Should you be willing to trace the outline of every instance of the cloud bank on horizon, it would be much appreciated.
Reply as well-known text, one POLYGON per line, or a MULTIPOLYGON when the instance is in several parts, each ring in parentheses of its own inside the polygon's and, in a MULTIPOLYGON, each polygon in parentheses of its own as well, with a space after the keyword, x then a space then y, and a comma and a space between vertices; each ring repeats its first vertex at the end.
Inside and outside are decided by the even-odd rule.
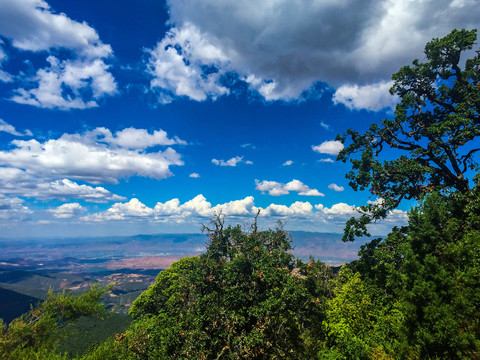
MULTIPOLYGON (((136 198, 124 203, 115 203, 108 210, 80 217, 79 221, 86 222, 111 222, 127 220, 134 222, 154 222, 163 223, 168 222, 182 224, 186 222, 191 223, 206 223, 216 215, 225 216, 230 223, 240 222, 247 225, 258 212, 261 221, 271 226, 279 220, 287 224, 290 220, 297 220, 298 224, 319 223, 328 224, 330 232, 335 231, 339 232, 348 218, 359 215, 354 206, 343 203, 338 203, 329 208, 321 204, 313 205, 307 201, 297 201, 288 206, 271 203, 265 208, 255 206, 253 196, 213 206, 201 193, 182 205, 177 197, 163 203, 159 202, 151 209, 136 198)), ((373 226, 373 231, 385 232, 389 225, 393 224, 406 223, 407 213, 401 210, 394 210, 389 213, 385 223, 373 226)), ((74 212, 86 212, 77 202, 62 205, 55 209, 49 210, 58 218, 74 217, 74 212)))
MULTIPOLYGON (((364 200, 341 185, 345 169, 333 161, 344 146, 334 139, 335 132, 370 121, 366 114, 376 117, 390 113, 398 99, 389 94, 391 74, 415 58, 421 58, 426 41, 448 34, 454 28, 479 28, 479 0, 398 1, 392 0, 275 0, 232 2, 213 0, 167 0, 164 15, 165 31, 154 34, 148 46, 137 44, 138 60, 126 61, 121 55, 125 50, 121 35, 127 14, 84 18, 85 14, 66 2, 51 0, 1 0, 0 5, 0 121, 0 218, 3 227, 25 222, 32 224, 110 224, 119 222, 141 224, 198 224, 218 212, 246 222, 260 209, 260 216, 268 223, 288 218, 294 228, 318 223, 340 232, 344 222, 364 200), (122 113, 130 102, 134 111, 122 113)), ((405 210, 392 211, 388 221, 405 223, 405 210)), ((95 5, 87 0, 78 7, 95 5)))

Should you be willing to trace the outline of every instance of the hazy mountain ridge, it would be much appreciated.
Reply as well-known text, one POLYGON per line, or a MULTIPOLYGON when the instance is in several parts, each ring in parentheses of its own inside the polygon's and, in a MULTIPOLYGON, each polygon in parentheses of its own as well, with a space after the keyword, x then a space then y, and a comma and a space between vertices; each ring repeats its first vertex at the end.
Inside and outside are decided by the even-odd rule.
MULTIPOLYGON (((16 241, 11 239, 0 239, 0 291, 10 292, 33 299, 45 299, 46 292, 51 288, 57 291, 68 289, 74 292, 80 292, 97 282, 105 285, 115 281, 116 285, 105 301, 110 307, 122 312, 126 311, 136 297, 153 283, 158 272, 166 268, 173 262, 183 257, 195 255, 203 252, 209 239, 205 234, 158 234, 146 235, 140 234, 135 236, 79 238, 20 239, 16 241)), ((294 255, 307 260, 310 255, 332 265, 338 265, 355 259, 361 243, 342 243, 341 234, 298 231, 291 231, 294 255)), ((10 302, 10 296, 0 296, 0 308, 10 302)), ((10 318, 10 310, 1 310, 0 317, 10 318)), ((16 313, 20 314, 28 309, 21 302, 16 313)))
MULTIPOLYGON (((147 269, 164 268, 177 259, 203 252, 209 240, 205 234, 190 234, 156 234, 146 235, 142 234, 131 236, 64 238, 8 239, 0 239, 0 265, 0 269, 56 270, 82 272, 115 269, 125 268, 132 268, 132 262, 125 262, 125 259, 137 259, 133 267, 139 269, 147 269), (150 265, 142 267, 141 257, 150 257, 150 265), (152 261, 153 257, 158 258, 157 263, 152 261)), ((328 263, 342 263, 355 259, 360 246, 364 242, 346 243, 341 242, 341 234, 298 231, 292 231, 294 251, 295 256, 304 257, 312 256, 328 263)))

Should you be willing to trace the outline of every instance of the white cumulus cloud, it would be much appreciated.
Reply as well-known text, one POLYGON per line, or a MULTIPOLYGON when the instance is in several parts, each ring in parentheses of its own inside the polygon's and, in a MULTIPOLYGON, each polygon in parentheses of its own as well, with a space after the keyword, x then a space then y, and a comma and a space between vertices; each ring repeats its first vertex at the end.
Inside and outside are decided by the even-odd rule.
POLYGON ((212 159, 211 161, 214 165, 221 166, 228 166, 233 167, 237 166, 238 163, 245 162, 245 164, 253 164, 253 162, 246 160, 248 161, 244 161, 243 159, 243 156, 237 156, 230 159, 225 161, 225 160, 212 159))
POLYGON ((135 198, 126 203, 116 203, 106 211, 92 214, 83 217, 83 221, 92 221, 97 222, 115 220, 128 220, 165 221, 169 221, 182 222, 186 219, 204 219, 211 218, 216 214, 220 214, 231 217, 247 216, 247 217, 255 215, 254 198, 250 196, 240 200, 236 200, 213 206, 201 193, 192 199, 181 204, 178 198, 172 199, 163 203, 159 202, 152 208, 148 207, 135 198))
POLYGON ((241 200, 236 200, 232 201, 222 204, 217 205, 211 209, 216 214, 221 214, 227 216, 251 215, 254 203, 254 199, 251 195, 241 200))
POLYGON ((293 203, 289 206, 284 205, 270 204, 263 212, 262 210, 260 214, 264 216, 304 216, 312 214, 313 206, 308 202, 300 202, 296 201, 298 202, 293 203))
POLYGON ((169 147, 163 151, 153 152, 145 152, 106 144, 93 137, 91 131, 84 134, 65 134, 57 139, 52 139, 41 142, 35 139, 27 140, 14 140, 10 143, 14 146, 10 151, 0 151, 0 164, 25 170, 30 174, 35 174, 39 176, 61 179, 66 178, 86 181, 94 184, 103 183, 116 183, 121 178, 130 177, 134 175, 158 179, 162 179, 172 175, 169 167, 173 165, 183 165, 179 154, 173 149, 169 147))
MULTIPOLYGON (((260 210, 260 226, 273 227, 277 220, 286 221, 288 226, 304 229, 306 228, 318 231, 319 227, 324 231, 333 232, 341 232, 347 219, 352 216, 359 216, 355 206, 344 203, 333 204, 329 207, 322 204, 313 205, 307 201, 303 202, 297 201, 289 205, 272 203, 264 208, 255 206, 255 201, 252 196, 248 196, 243 199, 230 201, 213 206, 203 195, 199 194, 192 199, 183 203, 177 198, 162 202, 158 202, 152 209, 135 198, 123 203, 116 203, 105 211, 85 215, 80 219, 86 222, 99 222, 120 221, 133 222, 181 224, 183 229, 187 225, 199 228, 199 224, 204 223, 219 214, 224 215, 226 219, 234 224, 241 222, 251 224, 254 217, 260 210)), ((375 225, 375 229, 385 234, 392 225, 401 225, 406 223, 406 211, 396 210, 389 213, 387 218, 382 225, 375 225)))
POLYGON ((328 216, 328 217, 332 217, 340 215, 345 215, 352 216, 358 214, 358 213, 355 208, 355 206, 349 205, 345 203, 338 203, 333 205, 329 208, 324 206, 323 204, 315 205, 315 208, 321 213, 328 216))
POLYGON ((103 128, 97 128, 85 134, 85 136, 91 135, 99 141, 125 148, 132 149, 144 149, 159 145, 163 146, 180 144, 181 145, 186 145, 186 142, 176 137, 170 139, 164 130, 154 130, 151 135, 146 129, 139 129, 131 127, 118 131, 113 134, 109 129, 103 128))
POLYGON ((82 220, 87 221, 100 222, 114 220, 130 220, 141 219, 150 216, 154 213, 153 209, 148 207, 137 199, 133 197, 129 202, 123 203, 116 203, 106 211, 92 214, 82 217, 82 220))
POLYGON ((340 86, 336 91, 333 97, 333 102, 336 104, 342 103, 348 108, 352 110, 357 110, 364 109, 374 111, 378 111, 387 108, 393 108, 398 100, 398 97, 392 96, 389 92, 390 87, 393 85, 393 81, 382 81, 382 82, 360 86, 355 84, 351 85, 347 84, 340 86))
POLYGON ((186 24, 181 28, 172 28, 158 44, 154 49, 148 50, 149 60, 147 65, 148 73, 152 77, 151 87, 158 95, 160 102, 166 103, 171 101, 171 95, 188 97, 193 100, 200 101, 204 100, 208 97, 215 98, 229 93, 228 89, 219 83, 221 74, 218 70, 227 59, 222 50, 215 45, 209 37, 199 32, 193 24, 186 24), (208 64, 213 71, 206 73, 203 68, 203 64, 208 64))
POLYGON ((43 69, 39 69, 33 78, 27 81, 35 86, 34 87, 18 88, 11 100, 18 103, 31 105, 43 108, 56 108, 61 110, 78 109, 84 109, 98 106, 97 99, 107 95, 113 95, 117 92, 117 88, 114 78, 108 70, 109 66, 104 63, 102 59, 86 60, 66 60, 62 61, 50 55, 47 59, 49 67, 43 69), (82 94, 88 88, 92 90, 92 98, 86 99, 82 94), (69 89, 69 93, 65 92, 65 87, 69 89))
POLYGON ((311 189, 300 181, 295 179, 285 184, 274 181, 270 181, 266 180, 260 181, 256 179, 255 181, 256 185, 256 190, 260 191, 265 194, 267 191, 269 195, 275 196, 286 195, 292 192, 296 192, 300 195, 305 196, 325 196, 316 189, 311 189))
POLYGON ((80 215, 86 211, 87 210, 78 203, 67 203, 53 209, 49 209, 48 211, 53 214, 54 217, 61 219, 65 219, 80 215))
POLYGON ((111 201, 121 201, 126 199, 113 193, 102 187, 94 187, 86 185, 81 185, 68 179, 53 180, 46 178, 42 178, 42 174, 36 175, 28 173, 20 169, 8 167, 0 167, 0 193, 11 195, 34 198, 39 200, 60 199, 66 199, 71 198, 78 199, 82 199, 88 202, 105 203, 111 201))
POLYGON ((344 145, 339 141, 326 141, 321 144, 316 146, 312 146, 312 149, 316 152, 324 154, 334 155, 338 155, 338 154, 342 149, 343 151, 344 145))
POLYGON ((6 122, 2 119, 0 119, 0 132, 5 132, 15 136, 21 136, 19 137, 27 136, 31 136, 33 135, 31 131, 27 129, 23 132, 20 132, 16 130, 14 126, 6 122))
POLYGON ((110 45, 103 43, 95 29, 86 23, 72 20, 66 14, 54 12, 45 0, 2 0, 0 4, 0 34, 11 41, 12 46, 25 53, 34 52, 40 55, 46 54, 47 67, 38 69, 33 77, 29 77, 20 73, 15 82, 20 82, 11 99, 16 102, 46 108, 55 108, 66 110, 74 108, 79 109, 94 107, 98 105, 97 101, 107 95, 113 95, 117 93, 117 85, 105 61, 113 55, 110 45), (59 49, 68 50, 62 57, 55 55, 59 49), (85 95, 89 91, 92 95, 85 95))
POLYGON ((0 220, 4 220, 19 221, 24 219, 31 215, 34 212, 27 207, 23 205, 24 200, 17 197, 11 197, 0 194, 0 220))
POLYGON ((333 183, 329 185, 328 188, 332 190, 337 192, 341 192, 344 191, 344 187, 342 186, 338 186, 337 184, 333 183))
MULTIPOLYGON (((253 90, 258 92, 267 100, 288 100, 297 99, 316 82, 324 82, 336 90, 343 85, 362 87, 384 82, 402 66, 422 56, 424 44, 434 37, 444 36, 454 28, 475 28, 479 26, 477 2, 464 0, 417 1, 369 0, 355 2, 330 0, 318 1, 265 0, 261 2, 250 0, 239 2, 228 2, 217 0, 206 0, 199 2, 188 0, 168 0, 167 4, 172 28, 152 50, 146 66, 153 77, 152 88, 169 94, 168 101, 172 101, 173 96, 186 96, 197 101, 229 94, 229 87, 221 80, 224 74, 235 73, 253 90)), ((348 98, 352 106, 365 106, 373 110, 385 106, 385 92, 369 90, 368 101, 362 104, 350 94, 348 98)), ((341 101, 345 88, 337 94, 337 102, 341 101)))

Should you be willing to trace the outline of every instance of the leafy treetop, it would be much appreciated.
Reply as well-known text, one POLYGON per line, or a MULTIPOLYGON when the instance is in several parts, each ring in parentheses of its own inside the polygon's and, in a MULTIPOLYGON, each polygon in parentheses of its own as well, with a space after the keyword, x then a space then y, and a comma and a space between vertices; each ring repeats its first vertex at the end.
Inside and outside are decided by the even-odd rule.
POLYGON ((12 321, 8 327, 0 320, 0 359, 20 359, 65 359, 65 357, 55 353, 61 338, 66 336, 66 332, 62 331, 67 325, 75 323, 81 315, 101 318, 108 315, 105 305, 98 301, 112 288, 113 284, 103 287, 95 284, 81 295, 73 296, 71 292, 65 291, 55 294, 50 290, 45 301, 36 305, 27 313, 12 321))
POLYGON ((353 241, 355 236, 368 235, 367 225, 373 221, 386 217, 389 211, 396 208, 403 199, 421 199, 423 195, 433 191, 456 190, 462 193, 471 193, 471 183, 467 171, 479 169, 474 156, 480 149, 478 138, 480 134, 480 51, 476 51, 476 55, 467 60, 462 68, 462 54, 472 49, 476 38, 476 29, 473 30, 454 30, 444 38, 431 40, 425 47, 426 62, 414 61, 412 66, 405 66, 392 76, 394 83, 390 92, 399 96, 401 100, 396 107, 394 120, 383 119, 380 124, 373 123, 363 135, 350 128, 345 135, 337 135, 337 139, 344 144, 348 136, 352 142, 339 155, 337 159, 345 162, 349 159, 353 168, 346 176, 350 181, 350 186, 355 190, 369 189, 372 194, 384 200, 360 208, 361 218, 351 218, 345 226, 344 241, 353 241), (386 148, 391 148, 403 154, 397 158, 381 162, 377 158, 386 148))

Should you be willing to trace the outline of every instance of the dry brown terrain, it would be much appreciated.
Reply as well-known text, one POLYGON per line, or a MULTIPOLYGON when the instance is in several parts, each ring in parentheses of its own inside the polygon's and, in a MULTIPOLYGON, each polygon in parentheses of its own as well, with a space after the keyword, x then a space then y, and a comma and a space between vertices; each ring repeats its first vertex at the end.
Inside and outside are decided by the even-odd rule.
POLYGON ((193 256, 186 254, 184 255, 177 255, 155 256, 143 256, 139 257, 127 258, 119 260, 111 260, 106 263, 106 267, 110 270, 115 270, 128 268, 129 269, 166 269, 174 262, 185 256, 193 256))

